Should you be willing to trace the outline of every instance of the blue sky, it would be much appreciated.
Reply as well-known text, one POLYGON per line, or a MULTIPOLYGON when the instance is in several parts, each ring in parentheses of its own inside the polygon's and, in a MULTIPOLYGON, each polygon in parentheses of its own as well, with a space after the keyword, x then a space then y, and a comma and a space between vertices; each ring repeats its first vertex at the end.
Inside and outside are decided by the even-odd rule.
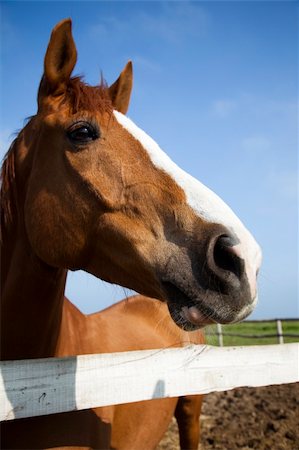
MULTIPOLYGON (((129 116, 159 143, 162 148, 183 168, 210 187, 228 203, 256 237, 263 249, 264 259, 259 281, 261 299, 251 318, 291 317, 298 316, 298 174, 297 159, 298 137, 298 11, 296 2, 290 1, 229 2, 149 1, 47 2, 1 1, 1 98, 0 141, 2 158, 15 132, 23 126, 23 120, 36 112, 36 94, 42 71, 44 55, 52 27, 62 18, 69 17, 73 18, 73 32, 78 51, 78 61, 74 74, 84 74, 87 82, 91 84, 99 83, 101 70, 108 83, 113 83, 129 58, 133 61, 135 80, 129 116)), ((67 289, 68 296, 85 312, 96 311, 125 296, 129 291, 105 284, 84 273, 78 272, 69 274, 67 289)))

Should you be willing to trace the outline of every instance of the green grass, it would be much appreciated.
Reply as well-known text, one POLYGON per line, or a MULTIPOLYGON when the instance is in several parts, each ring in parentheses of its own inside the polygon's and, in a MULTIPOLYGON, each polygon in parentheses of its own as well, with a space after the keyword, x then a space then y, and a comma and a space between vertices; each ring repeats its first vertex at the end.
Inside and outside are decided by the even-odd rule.
MULTIPOLYGON (((229 336, 225 336, 225 333, 232 333, 245 335, 258 335, 277 334, 276 322, 266 322, 258 323, 260 322, 252 323, 242 322, 242 323, 230 325, 222 325, 223 341, 225 346, 254 345, 278 344, 278 337, 268 338, 252 338, 229 336)), ((218 339, 216 326, 210 326, 205 329, 206 336, 206 340, 209 345, 218 345, 218 339)), ((299 320, 288 322, 282 321, 282 325, 283 333, 299 334, 299 320)), ((299 337, 284 337, 284 343, 299 342, 299 337)))

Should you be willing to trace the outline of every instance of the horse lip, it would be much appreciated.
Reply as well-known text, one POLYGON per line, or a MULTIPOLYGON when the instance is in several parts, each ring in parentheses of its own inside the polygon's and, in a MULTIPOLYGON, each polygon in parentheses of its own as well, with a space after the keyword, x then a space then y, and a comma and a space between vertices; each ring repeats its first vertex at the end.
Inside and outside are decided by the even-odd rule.
POLYGON ((185 291, 181 288, 177 286, 178 285, 171 281, 166 281, 162 280, 163 291, 164 291, 166 295, 167 303, 174 303, 178 305, 185 306, 195 306, 196 302, 191 299, 189 295, 185 293, 185 291))
POLYGON ((180 314, 182 318, 188 321, 192 324, 197 327, 202 327, 208 324, 209 323, 214 323, 214 321, 206 316, 205 314, 201 312, 199 308, 196 306, 188 307, 186 306, 181 309, 181 313, 180 314))
POLYGON ((168 281, 163 281, 162 283, 164 291, 166 295, 168 307, 171 316, 178 326, 179 326, 187 331, 192 331, 196 329, 201 328, 207 325, 215 322, 215 320, 211 319, 215 314, 210 308, 202 305, 198 300, 194 300, 187 295, 182 289, 172 282, 168 281), (196 308, 196 315, 194 309, 192 312, 191 308, 196 308))

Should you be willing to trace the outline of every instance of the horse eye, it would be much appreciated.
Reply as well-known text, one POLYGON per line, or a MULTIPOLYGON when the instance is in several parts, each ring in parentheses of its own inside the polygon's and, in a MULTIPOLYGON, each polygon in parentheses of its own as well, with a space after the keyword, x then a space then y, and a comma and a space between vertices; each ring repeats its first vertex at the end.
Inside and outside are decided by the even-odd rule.
POLYGON ((68 132, 68 136, 73 142, 78 143, 86 143, 96 139, 99 137, 97 131, 91 126, 87 124, 81 125, 75 125, 77 126, 71 128, 68 132))

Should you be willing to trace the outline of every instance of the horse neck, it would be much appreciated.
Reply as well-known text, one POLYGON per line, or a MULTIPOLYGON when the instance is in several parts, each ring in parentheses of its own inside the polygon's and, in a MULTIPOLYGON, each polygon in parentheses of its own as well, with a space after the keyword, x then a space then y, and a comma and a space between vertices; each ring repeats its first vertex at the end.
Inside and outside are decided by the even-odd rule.
POLYGON ((73 304, 66 298, 64 298, 62 319, 60 329, 59 337, 55 352, 55 356, 71 356, 79 354, 96 353, 94 350, 93 345, 97 345, 98 341, 98 334, 92 337, 92 330, 90 330, 90 323, 87 316, 84 314, 73 304))
POLYGON ((17 174, 19 168, 15 167, 16 179, 12 181, 10 188, 11 192, 6 192, 6 195, 11 195, 11 220, 8 226, 2 222, 1 262, 1 359, 17 359, 46 357, 54 355, 61 320, 66 278, 66 271, 62 269, 51 268, 41 261, 34 253, 27 237, 23 217, 23 211, 22 207, 26 193, 26 185, 17 187, 17 180, 26 178, 25 173, 17 174))

